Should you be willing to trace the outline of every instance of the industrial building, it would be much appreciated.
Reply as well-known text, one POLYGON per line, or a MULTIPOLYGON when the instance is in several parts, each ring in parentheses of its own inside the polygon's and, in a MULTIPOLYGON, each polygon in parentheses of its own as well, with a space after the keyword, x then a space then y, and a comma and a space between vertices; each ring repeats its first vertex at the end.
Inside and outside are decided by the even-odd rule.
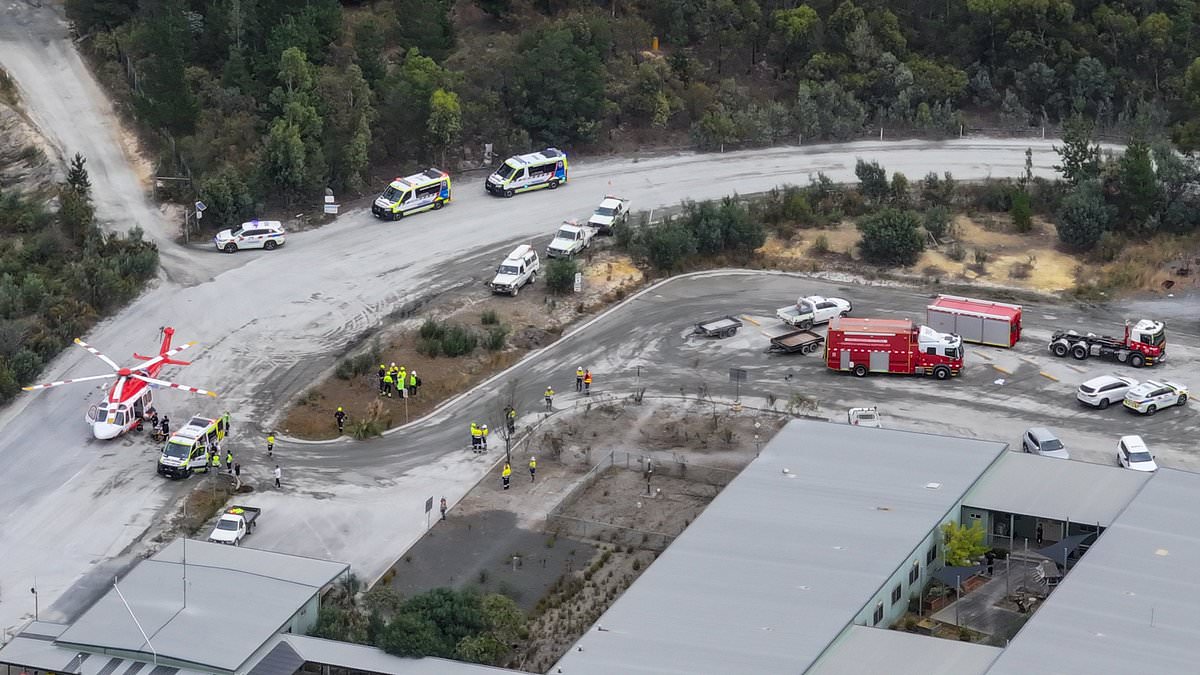
MULTIPOLYGON (((1200 659, 1200 585, 1190 582, 1191 561, 1200 560, 1200 526, 1188 510, 1200 490, 1200 475, 1165 468, 1152 475, 1114 467, 1015 453, 999 442, 801 420, 790 422, 550 670, 557 675, 781 673, 824 675, 965 675, 1134 673, 1193 674, 1200 659), (1062 547, 1061 563, 1070 570, 1007 645, 991 646, 891 630, 933 576, 946 572, 940 527, 948 523, 981 523, 990 544, 1016 551, 1062 547)), ((302 669, 397 675, 488 675, 515 671, 434 659, 401 659, 377 649, 303 636, 318 612, 322 590, 348 570, 346 565, 189 541, 176 542, 135 568, 112 590, 70 626, 36 621, 0 651, 0 664, 25 673, 38 671, 79 675, 293 675, 302 669)))

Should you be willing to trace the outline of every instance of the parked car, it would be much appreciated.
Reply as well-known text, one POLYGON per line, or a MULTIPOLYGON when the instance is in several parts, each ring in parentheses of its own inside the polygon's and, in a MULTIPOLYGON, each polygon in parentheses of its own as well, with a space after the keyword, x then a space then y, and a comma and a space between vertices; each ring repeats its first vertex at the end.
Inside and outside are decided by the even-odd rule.
POLYGON ((1109 405, 1122 402, 1125 398, 1126 393, 1132 388, 1138 386, 1138 381, 1132 378, 1114 375, 1103 375, 1091 379, 1078 386, 1076 399, 1083 404, 1105 410, 1109 405))
POLYGON ((285 244, 286 233, 280 221, 255 221, 244 222, 238 228, 222 230, 214 236, 213 243, 218 250, 230 253, 243 249, 260 248, 267 250, 272 250, 285 244))
POLYGON ((515 297, 523 286, 534 282, 540 269, 540 260, 535 250, 529 244, 522 244, 514 249, 498 267, 494 278, 488 285, 494 293, 508 294, 515 297))
POLYGON ((1069 453, 1060 439, 1049 429, 1042 427, 1034 427, 1027 430, 1022 437, 1022 451, 1029 453, 1049 457, 1064 459, 1069 459, 1069 453))
POLYGON ((609 195, 605 197, 586 223, 596 229, 598 234, 609 235, 613 234, 616 228, 627 223, 629 216, 629 200, 609 195))
POLYGON ((820 296, 808 296, 799 298, 794 304, 778 309, 776 315, 781 321, 798 328, 805 329, 809 328, 816 324, 827 323, 837 317, 844 317, 852 311, 852 302, 841 298, 828 298, 820 296))
POLYGON ((1120 438, 1117 451, 1117 461, 1122 467, 1140 471, 1151 472, 1156 471, 1158 467, 1152 454, 1141 437, 1137 435, 1129 435, 1120 438))
POLYGON ((1185 405, 1188 398, 1188 389, 1183 385, 1171 382, 1149 380, 1130 389, 1126 394, 1124 400, 1124 406, 1131 411, 1146 415, 1153 415, 1160 409, 1167 407, 1185 405))

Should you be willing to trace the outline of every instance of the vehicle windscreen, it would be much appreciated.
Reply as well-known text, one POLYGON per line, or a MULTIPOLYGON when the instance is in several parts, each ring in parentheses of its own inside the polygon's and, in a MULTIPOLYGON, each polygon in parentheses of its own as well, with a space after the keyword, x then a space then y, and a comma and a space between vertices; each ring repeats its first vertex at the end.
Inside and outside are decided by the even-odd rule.
POLYGON ((393 202, 399 201, 404 192, 404 191, 389 185, 385 190, 382 196, 385 200, 393 202))
POLYGON ((235 531, 238 529, 238 525, 236 521, 232 520, 222 519, 218 521, 216 528, 220 530, 235 531))
POLYGON ((190 450, 190 446, 177 443, 169 443, 164 446, 163 453, 164 456, 177 459, 182 459, 186 458, 190 450))
POLYGON ((507 162, 497 169, 496 175, 503 180, 508 180, 515 174, 518 169, 518 167, 512 165, 507 163, 507 162))
POLYGON ((1093 394, 1098 390, 1094 387, 1090 386, 1086 384, 1082 384, 1078 387, 1080 391, 1086 394, 1093 394))
POLYGON ((230 237, 235 237, 242 236, 246 230, 242 225, 230 231, 230 237))
POLYGON ((956 348, 951 348, 947 349, 947 356, 952 359, 959 359, 963 357, 964 352, 962 347, 958 347, 956 348))
POLYGON ((1042 442, 1041 447, 1042 451, 1054 451, 1063 449, 1064 445, 1059 439, 1051 439, 1042 442))
POLYGON ((498 267, 497 273, 501 275, 515 275, 519 274, 519 267, 512 265, 502 265, 498 267))
POLYGON ((556 238, 561 238, 571 240, 573 240, 577 237, 574 231, 567 229, 562 229, 557 232, 556 238))
POLYGON ((596 210, 595 214, 602 216, 611 216, 615 215, 615 209, 609 207, 601 206, 596 210))
POLYGON ((1129 459, 1130 463, 1151 462, 1153 459, 1149 452, 1134 452, 1129 454, 1129 459))
POLYGON ((1156 333, 1147 333, 1143 334, 1143 342, 1155 346, 1161 346, 1165 341, 1165 331, 1160 331, 1156 333))

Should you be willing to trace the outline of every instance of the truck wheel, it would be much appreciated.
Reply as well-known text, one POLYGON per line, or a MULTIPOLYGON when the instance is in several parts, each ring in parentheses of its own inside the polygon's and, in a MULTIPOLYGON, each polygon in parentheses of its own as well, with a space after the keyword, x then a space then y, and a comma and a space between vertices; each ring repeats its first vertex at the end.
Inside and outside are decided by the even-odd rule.
POLYGON ((1135 353, 1129 356, 1129 364, 1136 368, 1141 368, 1144 364, 1144 357, 1139 353, 1135 353))
POLYGON ((864 377, 868 374, 868 370, 866 366, 862 364, 856 364, 852 369, 852 373, 857 377, 864 377))
POLYGON ((812 327, 812 320, 806 320, 801 322, 796 326, 801 330, 806 330, 812 327))
POLYGON ((1071 353, 1074 358, 1078 360, 1085 360, 1088 356, 1088 351, 1086 347, 1082 345, 1076 345, 1072 348, 1071 353))
POLYGON ((520 285, 514 285, 513 289, 511 294, 514 298, 518 296, 520 288, 520 285))
POLYGON ((536 272, 532 273, 528 281, 529 284, 533 284, 537 280, 537 275, 536 272))
POLYGON ((558 180, 551 180, 548 185, 549 189, 553 190, 558 188, 559 184, 558 180))
POLYGON ((1068 343, 1059 341, 1051 344, 1050 349, 1051 353, 1058 357, 1065 357, 1069 350, 1068 343))
POLYGON ((938 380, 944 380, 948 379, 951 375, 951 371, 948 367, 944 366, 936 366, 933 371, 933 376, 938 380))
POLYGON ((503 191, 503 195, 505 198, 509 198, 513 197, 515 193, 512 189, 507 189, 503 191))

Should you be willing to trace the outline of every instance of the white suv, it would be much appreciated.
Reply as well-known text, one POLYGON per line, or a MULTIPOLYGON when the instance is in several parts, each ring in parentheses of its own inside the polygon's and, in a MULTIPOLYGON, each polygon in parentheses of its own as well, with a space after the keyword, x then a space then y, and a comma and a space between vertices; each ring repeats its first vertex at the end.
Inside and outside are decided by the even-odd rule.
POLYGON ((1103 375, 1091 379, 1078 386, 1076 399, 1083 404, 1102 409, 1106 409, 1109 405, 1123 401, 1127 392, 1132 388, 1138 386, 1138 381, 1128 377, 1112 375, 1103 375))
POLYGON ((256 221, 243 222, 238 228, 219 231, 213 238, 213 242, 217 249, 229 253, 234 253, 241 249, 260 248, 267 250, 272 250, 285 244, 286 233, 280 221, 256 221))
POLYGON ((1139 471, 1154 472, 1158 468, 1154 458, 1141 437, 1136 435, 1122 436, 1118 442, 1117 457, 1118 463, 1123 467, 1139 471))
POLYGON ((536 280, 536 276, 540 268, 540 260, 536 252, 531 245, 523 244, 514 249, 502 263, 498 266, 496 274, 492 281, 488 284, 494 293, 502 293, 517 296, 521 287, 536 280))

